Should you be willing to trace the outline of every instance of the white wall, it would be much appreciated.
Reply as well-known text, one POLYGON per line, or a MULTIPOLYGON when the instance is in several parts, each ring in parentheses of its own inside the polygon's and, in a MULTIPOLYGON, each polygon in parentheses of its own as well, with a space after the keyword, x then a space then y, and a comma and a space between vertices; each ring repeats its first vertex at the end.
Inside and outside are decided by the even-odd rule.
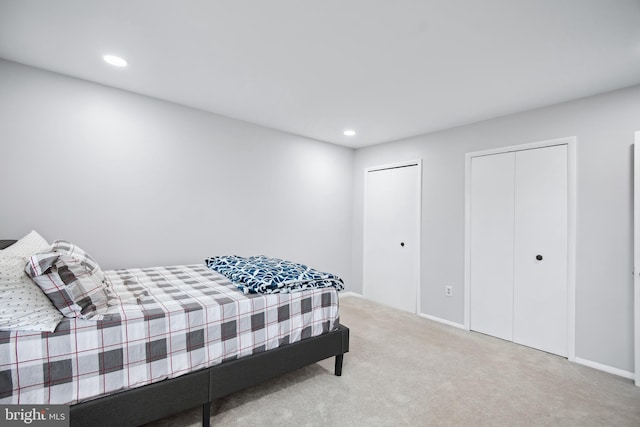
POLYGON ((209 256, 223 254, 262 254, 296 260, 342 276, 348 287, 350 282, 353 150, 299 137, 158 100, 5 61, 0 62, 0 238, 19 238, 34 228, 50 241, 61 238, 73 241, 93 255, 104 268, 199 263, 209 256))
POLYGON ((632 88, 421 136, 401 141, 357 150, 354 165, 354 192, 353 289, 358 293, 362 288, 362 249, 363 171, 366 167, 419 158, 423 159, 423 189, 421 306, 423 313, 461 324, 464 318, 464 229, 465 153, 475 151, 569 136, 577 136, 577 187, 576 356, 633 373, 632 180, 632 148, 634 131, 640 130, 640 85, 632 88), (454 285, 454 297, 445 296, 444 285, 454 285))

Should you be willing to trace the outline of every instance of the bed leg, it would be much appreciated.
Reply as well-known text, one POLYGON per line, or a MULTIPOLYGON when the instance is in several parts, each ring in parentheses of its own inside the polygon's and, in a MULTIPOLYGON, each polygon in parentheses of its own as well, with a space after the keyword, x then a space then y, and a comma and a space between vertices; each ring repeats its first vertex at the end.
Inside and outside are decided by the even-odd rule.
POLYGON ((343 356, 343 354, 338 354, 340 355, 336 355, 335 364, 335 375, 337 376, 341 376, 342 372, 343 356))
POLYGON ((202 426, 205 427, 209 427, 210 425, 210 410, 211 402, 210 402, 203 404, 202 411, 202 426))

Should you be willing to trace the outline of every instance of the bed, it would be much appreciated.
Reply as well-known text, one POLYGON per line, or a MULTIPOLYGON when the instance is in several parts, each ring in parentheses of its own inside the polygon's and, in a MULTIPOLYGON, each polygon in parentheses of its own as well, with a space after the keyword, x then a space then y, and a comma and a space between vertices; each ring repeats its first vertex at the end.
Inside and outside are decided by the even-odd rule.
MULTIPOLYGON (((321 360, 335 356, 335 375, 341 376, 343 356, 349 349, 349 329, 339 323, 337 291, 332 288, 310 289, 288 294, 243 294, 225 277, 201 264, 105 271, 113 290, 107 309, 89 319, 64 317, 53 332, 30 332, 0 331, 0 404, 69 404, 71 425, 140 425, 195 407, 202 407, 202 425, 209 425, 211 403, 216 399, 321 360), (20 368, 14 363, 19 357, 23 361, 20 368)), ((0 250, 13 244, 16 240, 0 240, 0 250)), ((100 304, 94 300, 92 307, 100 304)))

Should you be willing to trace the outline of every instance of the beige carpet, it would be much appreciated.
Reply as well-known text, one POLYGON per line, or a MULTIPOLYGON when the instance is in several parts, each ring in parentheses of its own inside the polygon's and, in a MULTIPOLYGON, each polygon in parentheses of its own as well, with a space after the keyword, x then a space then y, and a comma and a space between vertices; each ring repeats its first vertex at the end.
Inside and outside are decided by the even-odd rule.
MULTIPOLYGON (((333 358, 299 370, 269 382, 219 400, 212 405, 212 426, 438 426, 442 425, 483 426, 544 425, 553 426, 640 426, 640 389, 629 380, 576 364, 559 357, 480 334, 467 332, 376 304, 360 298, 349 297, 341 299, 341 321, 350 328, 350 352, 345 355, 342 377, 333 376, 333 358)), ((200 409, 195 409, 151 424, 155 426, 200 426, 200 409)))

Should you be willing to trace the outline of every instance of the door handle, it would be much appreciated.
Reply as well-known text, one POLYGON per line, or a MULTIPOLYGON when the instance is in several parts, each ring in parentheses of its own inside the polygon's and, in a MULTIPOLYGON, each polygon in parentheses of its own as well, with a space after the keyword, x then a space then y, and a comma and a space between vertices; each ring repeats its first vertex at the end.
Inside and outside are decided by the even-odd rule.
POLYGON ((543 260, 543 256, 541 255, 537 255, 536 258, 536 260, 540 261, 543 260))

